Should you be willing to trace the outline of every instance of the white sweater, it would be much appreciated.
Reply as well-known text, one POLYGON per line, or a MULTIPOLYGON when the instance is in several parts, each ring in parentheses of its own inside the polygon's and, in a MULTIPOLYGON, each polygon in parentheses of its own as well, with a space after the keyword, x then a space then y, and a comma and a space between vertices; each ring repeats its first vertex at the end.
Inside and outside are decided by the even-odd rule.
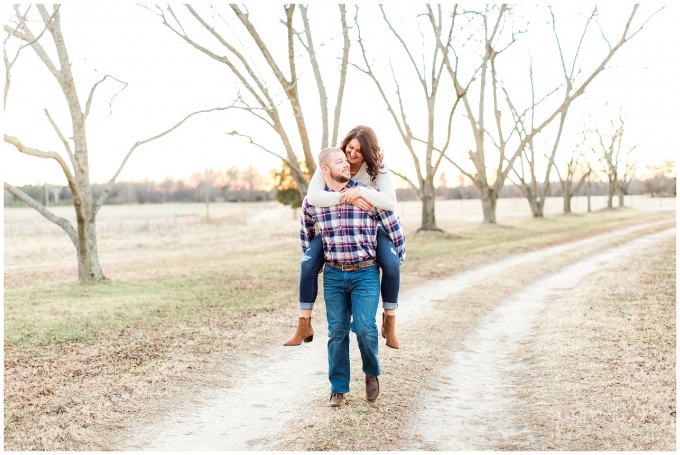
MULTIPOLYGON (((372 182, 368 173, 366 163, 364 162, 357 173, 352 178, 356 181, 380 190, 377 191, 371 188, 360 187, 360 196, 377 208, 392 211, 396 211, 396 195, 391 174, 387 165, 383 162, 384 167, 380 171, 374 183, 372 182)), ((327 207, 339 204, 339 199, 342 193, 325 191, 325 180, 322 172, 318 166, 309 184, 307 198, 311 205, 319 207, 327 207)))

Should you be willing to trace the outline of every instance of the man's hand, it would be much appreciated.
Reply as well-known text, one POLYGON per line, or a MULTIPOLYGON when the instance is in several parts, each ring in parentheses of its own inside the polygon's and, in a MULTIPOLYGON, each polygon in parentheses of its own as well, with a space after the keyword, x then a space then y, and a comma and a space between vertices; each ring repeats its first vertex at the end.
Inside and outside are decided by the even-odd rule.
POLYGON ((353 205, 363 210, 367 211, 371 211, 373 208, 372 204, 371 204, 361 197, 357 197, 352 201, 352 205, 353 205))
POLYGON ((359 197, 360 192, 360 188, 354 187, 356 188, 348 188, 343 190, 339 200, 340 203, 352 204, 355 199, 359 197))

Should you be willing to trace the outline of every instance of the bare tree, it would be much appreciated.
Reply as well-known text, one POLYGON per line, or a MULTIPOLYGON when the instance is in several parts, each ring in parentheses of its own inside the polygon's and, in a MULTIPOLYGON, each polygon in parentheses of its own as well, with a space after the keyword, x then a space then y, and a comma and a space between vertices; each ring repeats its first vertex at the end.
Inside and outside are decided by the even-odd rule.
POLYGON ((647 172, 649 176, 645 182, 645 189, 652 197, 658 196, 663 199, 664 193, 674 197, 675 193, 675 161, 671 159, 666 159, 662 163, 646 165, 647 172))
POLYGON ((624 207, 624 196, 632 180, 635 176, 639 163, 636 157, 634 157, 632 149, 626 156, 626 160, 623 165, 623 173, 618 175, 616 191, 619 199, 619 207, 624 207))
MULTIPOLYGON (((592 81, 604 70, 611 59, 621 47, 638 33, 655 13, 638 28, 631 32, 631 25, 639 5, 634 6, 618 42, 613 46, 603 37, 609 47, 609 51, 591 73, 578 84, 574 72, 575 64, 568 72, 556 28, 554 32, 563 68, 565 83, 539 100, 532 96, 531 106, 522 111, 515 106, 508 91, 499 79, 498 57, 514 43, 520 30, 512 30, 507 4, 499 7, 488 7, 483 12, 474 11, 466 13, 481 18, 484 34, 484 52, 480 68, 479 87, 479 107, 477 113, 473 112, 469 90, 463 98, 465 108, 475 141, 475 150, 468 153, 476 171, 474 174, 465 170, 455 162, 450 162, 475 183, 480 192, 485 223, 495 223, 496 202, 505 181, 514 169, 517 160, 523 156, 529 165, 529 180, 517 173, 521 181, 520 186, 525 192, 535 216, 542 216, 545 198, 549 190, 549 177, 567 113, 573 101, 583 94, 592 81), (546 169, 542 192, 538 192, 534 150, 534 138, 557 119, 559 123, 551 152, 548 157, 549 164, 546 169), (550 95, 562 92, 563 101, 540 120, 535 119, 535 108, 550 95), (485 121, 486 95, 490 91, 494 116, 494 131, 488 130, 485 121), (503 96, 513 118, 510 131, 504 131, 500 100, 503 96), (497 164, 493 167, 487 165, 487 144, 489 140, 498 157, 497 164), (510 37, 504 36, 503 31, 509 29, 510 37), (516 134, 517 139, 511 143, 516 134)), ((462 88, 452 67, 449 64, 449 73, 457 88, 462 88)))
POLYGON ((595 177, 595 174, 590 163, 588 163, 588 175, 586 178, 586 186, 587 208, 588 213, 592 212, 591 198, 592 192, 592 184, 595 177))
MULTIPOLYGON (((571 154, 566 162, 566 168, 563 176, 556 162, 554 165, 559 178, 563 196, 563 213, 567 214, 572 213, 571 208, 571 201, 573 196, 577 193, 590 177, 591 169, 590 165, 582 152, 573 149, 571 154), (577 177, 578 181, 574 183, 577 177)), ((590 199, 588 202, 588 211, 590 211, 590 199)))
POLYGON ((192 113, 168 130, 149 138, 135 143, 130 149, 115 174, 110 180, 99 198, 94 200, 89 179, 89 169, 88 148, 86 137, 86 121, 90 112, 96 88, 107 79, 118 80, 109 75, 105 76, 91 87, 87 100, 83 109, 79 98, 71 68, 71 63, 60 24, 60 8, 57 4, 50 13, 44 5, 38 4, 36 8, 40 15, 44 28, 50 36, 58 57, 58 64, 54 63, 43 47, 43 33, 37 36, 31 31, 27 17, 19 11, 19 6, 15 6, 14 28, 6 24, 4 29, 10 36, 19 40, 22 47, 30 46, 37 56, 59 84, 69 109, 72 127, 72 137, 67 139, 47 109, 43 110, 64 148, 69 162, 57 152, 41 150, 24 145, 18 138, 5 134, 4 141, 15 146, 19 152, 36 157, 55 160, 61 167, 70 188, 77 221, 76 228, 67 220, 57 216, 24 192, 8 183, 4 182, 4 189, 11 194, 36 210, 47 219, 60 226, 68 235, 76 249, 77 255, 79 281, 100 281, 106 279, 100 267, 97 248, 96 217, 99 210, 107 198, 116 179, 134 150, 141 145, 163 136, 174 130, 190 117, 199 113, 225 109, 217 108, 192 113))
MULTIPOLYGON (((427 17, 431 27, 433 43, 431 55, 428 55, 429 69, 423 53, 422 69, 416 61, 416 46, 409 46, 388 18, 384 6, 380 5, 383 19, 400 44, 411 63, 418 80, 426 107, 427 115, 421 118, 415 115, 410 119, 406 112, 399 81, 390 62, 390 67, 396 90, 396 103, 390 100, 386 92, 387 83, 379 78, 374 70, 374 65, 369 59, 358 21, 358 8, 354 19, 358 33, 358 42, 363 60, 363 65, 351 64, 357 69, 371 78, 378 90, 413 160, 418 180, 418 186, 404 176, 395 172, 417 190, 422 203, 422 218, 420 230, 429 231, 438 231, 435 216, 435 194, 434 177, 451 142, 452 124, 454 112, 465 92, 464 87, 455 87, 455 100, 438 97, 442 73, 447 64, 451 65, 450 60, 455 60, 451 70, 457 71, 458 59, 449 57, 453 52, 450 48, 458 16, 456 5, 451 13, 445 15, 441 5, 426 5, 426 12, 420 15, 427 17), (444 111, 447 128, 444 133, 445 140, 440 146, 435 145, 435 129, 439 112, 436 108, 438 98, 447 104, 444 111), (415 127, 424 133, 424 137, 418 137, 414 132, 415 127)), ((426 47, 424 42, 417 47, 426 47)))
MULTIPOLYGON (((216 22, 233 31, 231 24, 222 14, 211 8, 212 17, 198 12, 193 6, 186 4, 186 8, 193 19, 212 36, 219 45, 219 51, 212 51, 210 43, 202 43, 196 38, 189 36, 176 13, 171 6, 162 7, 157 5, 153 12, 161 19, 162 23, 187 43, 210 58, 225 65, 239 80, 249 97, 245 100, 240 93, 232 108, 241 109, 253 115, 273 129, 279 137, 285 151, 285 156, 258 144, 249 136, 233 131, 227 134, 249 137, 251 143, 280 158, 290 167, 293 177, 302 196, 306 194, 308 184, 300 167, 295 148, 284 124, 285 114, 275 100, 276 94, 269 90, 266 78, 262 76, 244 46, 216 28, 216 22)), ((241 25, 275 77, 287 99, 294 116, 306 167, 312 174, 316 168, 314 157, 299 95, 299 79, 295 56, 295 42, 296 36, 307 51, 319 94, 322 131, 321 149, 329 146, 329 123, 328 100, 315 49, 307 7, 299 6, 303 23, 304 39, 294 26, 294 13, 297 6, 293 4, 282 6, 285 18, 281 20, 286 30, 288 77, 284 73, 253 23, 247 9, 231 4, 231 12, 241 25)), ((345 6, 341 4, 339 8, 343 39, 343 53, 340 66, 340 80, 334 114, 332 144, 336 143, 347 69, 350 45, 345 6)))
POLYGON ((615 195, 619 195, 619 206, 623 207, 623 196, 636 171, 638 164, 633 153, 640 144, 633 145, 626 148, 622 145, 625 131, 625 115, 622 109, 619 110, 618 121, 610 116, 610 130, 607 134, 599 127, 595 126, 587 130, 586 134, 591 136, 590 147, 592 151, 598 158, 601 165, 601 171, 608 181, 607 208, 613 208, 613 199, 615 195))

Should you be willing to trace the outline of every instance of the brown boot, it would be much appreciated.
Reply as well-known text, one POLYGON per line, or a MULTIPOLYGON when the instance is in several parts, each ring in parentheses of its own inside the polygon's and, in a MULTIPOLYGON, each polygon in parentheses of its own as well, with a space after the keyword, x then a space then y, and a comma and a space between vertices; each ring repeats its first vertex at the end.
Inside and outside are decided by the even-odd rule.
POLYGON ((299 317, 296 331, 293 337, 284 344, 284 346, 298 346, 304 341, 305 343, 313 341, 314 332, 311 323, 311 317, 307 318, 299 317))
POLYGON ((366 398, 368 402, 373 402, 379 397, 380 391, 379 381, 378 377, 366 375, 365 377, 366 389, 366 398))
POLYGON ((394 315, 389 316, 383 313, 383 320, 382 324, 381 331, 383 338, 386 338, 386 344, 387 346, 395 349, 399 349, 400 345, 399 341, 396 335, 395 328, 396 321, 394 315))

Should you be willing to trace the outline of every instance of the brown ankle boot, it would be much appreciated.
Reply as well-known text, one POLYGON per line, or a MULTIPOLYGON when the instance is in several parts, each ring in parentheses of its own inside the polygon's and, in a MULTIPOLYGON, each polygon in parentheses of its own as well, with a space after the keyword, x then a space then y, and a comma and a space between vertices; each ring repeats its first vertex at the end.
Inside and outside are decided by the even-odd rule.
POLYGON ((386 338, 386 344, 387 346, 395 349, 399 349, 400 345, 399 341, 396 335, 395 328, 396 321, 394 315, 390 316, 383 313, 383 321, 381 331, 383 338, 386 338))
POLYGON ((311 317, 307 318, 299 317, 296 331, 293 337, 284 344, 284 346, 299 346, 303 341, 307 343, 312 341, 314 333, 311 323, 311 317))

